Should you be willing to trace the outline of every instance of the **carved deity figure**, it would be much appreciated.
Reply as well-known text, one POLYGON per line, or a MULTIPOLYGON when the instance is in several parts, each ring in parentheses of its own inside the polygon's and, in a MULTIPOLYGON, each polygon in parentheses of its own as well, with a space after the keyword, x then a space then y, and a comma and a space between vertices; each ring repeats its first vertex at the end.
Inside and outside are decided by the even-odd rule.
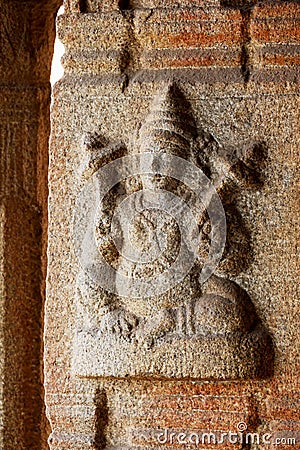
MULTIPOLYGON (((178 366, 187 358, 194 359, 192 345, 202 345, 202 353, 213 354, 217 365, 222 359, 220 345, 224 340, 230 345, 238 347, 242 340, 247 343, 249 354, 257 354, 252 365, 261 365, 261 352, 271 347, 270 341, 256 314, 254 306, 245 290, 228 278, 228 274, 236 272, 238 266, 243 267, 243 262, 236 252, 245 253, 249 246, 247 231, 240 222, 237 227, 231 226, 239 217, 228 199, 228 192, 237 183, 247 186, 258 185, 261 181, 255 167, 256 160, 263 155, 263 144, 252 143, 246 151, 239 152, 223 148, 211 134, 197 128, 190 105, 176 85, 172 84, 165 87, 154 100, 150 113, 141 127, 137 141, 128 149, 123 143, 109 144, 99 134, 88 135, 85 140, 87 158, 83 165, 83 178, 88 180, 103 167, 119 159, 126 162, 125 156, 133 158, 151 154, 159 158, 168 155, 185 160, 201 170, 216 194, 229 206, 229 232, 235 234, 230 242, 230 236, 220 263, 205 281, 201 281, 201 275, 210 251, 213 223, 205 208, 211 203, 209 191, 202 205, 192 189, 180 180, 173 177, 171 170, 168 174, 138 171, 134 174, 126 173, 122 180, 117 181, 101 199, 93 219, 94 237, 98 251, 114 271, 115 276, 111 278, 111 289, 105 289, 91 274, 89 262, 79 272, 77 286, 77 305, 79 326, 101 343, 103 352, 108 342, 117 367, 120 348, 128 352, 128 358, 145 357, 144 367, 139 373, 160 376, 179 376, 183 369, 168 369, 168 361, 150 363, 147 359, 159 360, 160 352, 166 347, 166 356, 171 346, 177 349, 178 366), (130 283, 145 280, 154 283, 176 263, 181 245, 185 245, 180 229, 169 203, 164 203, 164 198, 172 200, 176 196, 193 211, 198 237, 197 254, 191 268, 179 282, 155 295, 137 295, 130 283), (159 207, 153 206, 151 194, 155 195, 162 191, 166 197, 159 197, 159 207), (127 295, 123 296, 124 280, 128 280, 127 295), (192 346, 187 352, 190 356, 184 355, 184 346, 192 346), (134 214, 128 212, 133 204, 134 214), (239 248, 235 247, 234 242, 238 242, 239 248)), ((111 374, 104 355, 100 375, 111 374)), ((261 372, 257 368, 252 370, 236 369, 242 376, 261 372)), ((208 372, 213 377, 227 378, 226 371, 218 375, 208 372)), ((128 365, 126 374, 137 374, 128 365)), ((114 369, 116 376, 122 376, 122 370, 114 369)), ((189 177, 189 167, 183 177, 189 177)), ((245 363, 242 355, 238 364, 245 363)), ((182 204, 174 202, 176 208, 182 204)), ((104 181, 98 176, 99 184, 104 181)))

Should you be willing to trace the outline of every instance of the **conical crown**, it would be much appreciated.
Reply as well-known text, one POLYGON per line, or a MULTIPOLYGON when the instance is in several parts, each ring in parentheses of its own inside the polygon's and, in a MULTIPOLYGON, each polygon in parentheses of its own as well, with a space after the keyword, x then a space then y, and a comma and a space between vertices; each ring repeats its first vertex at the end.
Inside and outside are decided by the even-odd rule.
POLYGON ((154 152, 159 153, 164 152, 173 154, 185 158, 189 157, 191 142, 197 135, 197 131, 195 122, 191 113, 191 109, 189 104, 177 86, 173 84, 166 87, 163 92, 157 95, 153 102, 150 113, 141 128, 139 138, 139 150, 141 153, 146 152, 154 152))

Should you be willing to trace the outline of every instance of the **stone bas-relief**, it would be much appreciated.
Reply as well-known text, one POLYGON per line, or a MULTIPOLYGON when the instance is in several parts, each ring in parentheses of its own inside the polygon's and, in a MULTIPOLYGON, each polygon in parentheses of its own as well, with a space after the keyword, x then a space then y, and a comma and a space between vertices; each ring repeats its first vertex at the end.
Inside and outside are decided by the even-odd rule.
MULTIPOLYGON (((88 135, 85 141, 87 158, 81 166, 82 178, 88 182, 93 179, 92 189, 82 196, 80 205, 83 221, 75 217, 75 245, 79 244, 79 258, 82 266, 77 279, 76 303, 77 311, 77 329, 73 350, 73 370, 76 375, 86 377, 139 377, 213 379, 257 378, 271 375, 273 354, 271 340, 259 319, 249 296, 239 285, 229 279, 230 274, 243 265, 239 252, 243 253, 249 244, 241 221, 238 225, 236 241, 243 247, 232 250, 229 237, 220 265, 213 267, 203 283, 203 271, 210 254, 214 224, 192 191, 180 181, 168 176, 144 173, 134 174, 127 168, 126 175, 101 198, 99 185, 106 182, 96 176, 98 171, 109 163, 127 155, 173 155, 191 162, 205 173, 218 196, 228 205, 228 192, 237 183, 244 187, 260 186, 261 178, 256 168, 263 157, 264 145, 251 142, 245 151, 225 149, 208 133, 197 129, 190 106, 177 86, 172 84, 163 88, 154 100, 151 111, 140 130, 138 139, 127 148, 123 143, 110 144, 100 134, 88 135), (137 290, 130 290, 130 282, 144 280, 154 283, 177 262, 180 245, 188 246, 167 204, 148 208, 144 195, 166 191, 182 199, 194 211, 199 234, 197 257, 193 266, 179 282, 155 295, 140 294, 137 290), (114 271, 115 277, 110 277, 111 287, 103 287, 97 276, 97 255, 87 245, 88 233, 92 235, 97 251, 114 271), (121 225, 122 218, 114 216, 119 207, 126 209, 126 200, 130 197, 135 198, 136 214, 125 233, 121 225), (128 240, 138 258, 126 258, 128 240), (127 296, 118 277, 120 272, 128 281, 127 296), (76 234, 76 227, 84 229, 76 234)), ((209 197, 205 206, 214 201, 209 197)))

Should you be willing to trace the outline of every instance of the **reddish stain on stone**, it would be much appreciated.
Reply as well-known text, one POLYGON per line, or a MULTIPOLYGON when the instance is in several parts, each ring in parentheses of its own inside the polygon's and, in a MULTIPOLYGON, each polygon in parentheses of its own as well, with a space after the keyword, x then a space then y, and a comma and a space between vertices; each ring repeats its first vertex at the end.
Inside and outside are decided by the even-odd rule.
POLYGON ((264 21, 256 21, 252 24, 251 29, 251 34, 252 38, 259 42, 268 43, 272 42, 277 43, 295 43, 300 42, 300 29, 299 24, 296 20, 282 21, 275 21, 277 22, 272 24, 273 20, 268 20, 264 21))
POLYGON ((276 65, 285 66, 283 65, 290 66, 299 65, 300 63, 300 55, 291 55, 285 54, 287 55, 264 55, 262 59, 262 63, 268 65, 276 65))
POLYGON ((256 18, 267 18, 265 19, 278 18, 283 20, 286 18, 294 19, 298 16, 300 19, 300 6, 299 2, 280 2, 280 4, 264 4, 266 5, 261 4, 254 8, 253 16, 256 18))

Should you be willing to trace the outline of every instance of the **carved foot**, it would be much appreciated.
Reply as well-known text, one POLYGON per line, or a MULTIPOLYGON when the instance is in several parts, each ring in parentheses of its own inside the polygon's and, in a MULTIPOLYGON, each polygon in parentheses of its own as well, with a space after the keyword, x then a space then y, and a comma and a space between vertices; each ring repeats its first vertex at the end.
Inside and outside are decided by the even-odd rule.
POLYGON ((134 329, 135 329, 138 323, 137 317, 124 309, 120 308, 108 313, 103 317, 102 322, 100 326, 101 331, 109 336, 112 335, 123 339, 129 342, 132 338, 134 329))
POLYGON ((239 286, 234 282, 220 278, 213 275, 203 287, 203 291, 204 295, 199 298, 195 303, 194 307, 195 319, 195 332, 204 335, 215 334, 222 334, 242 332, 248 332, 253 326, 257 319, 254 307, 248 294, 239 286))
POLYGON ((175 330, 175 320, 172 311, 167 309, 163 309, 156 315, 150 318, 143 320, 139 325, 136 331, 136 338, 138 342, 147 348, 151 348, 159 338, 161 338, 168 333, 175 330))

